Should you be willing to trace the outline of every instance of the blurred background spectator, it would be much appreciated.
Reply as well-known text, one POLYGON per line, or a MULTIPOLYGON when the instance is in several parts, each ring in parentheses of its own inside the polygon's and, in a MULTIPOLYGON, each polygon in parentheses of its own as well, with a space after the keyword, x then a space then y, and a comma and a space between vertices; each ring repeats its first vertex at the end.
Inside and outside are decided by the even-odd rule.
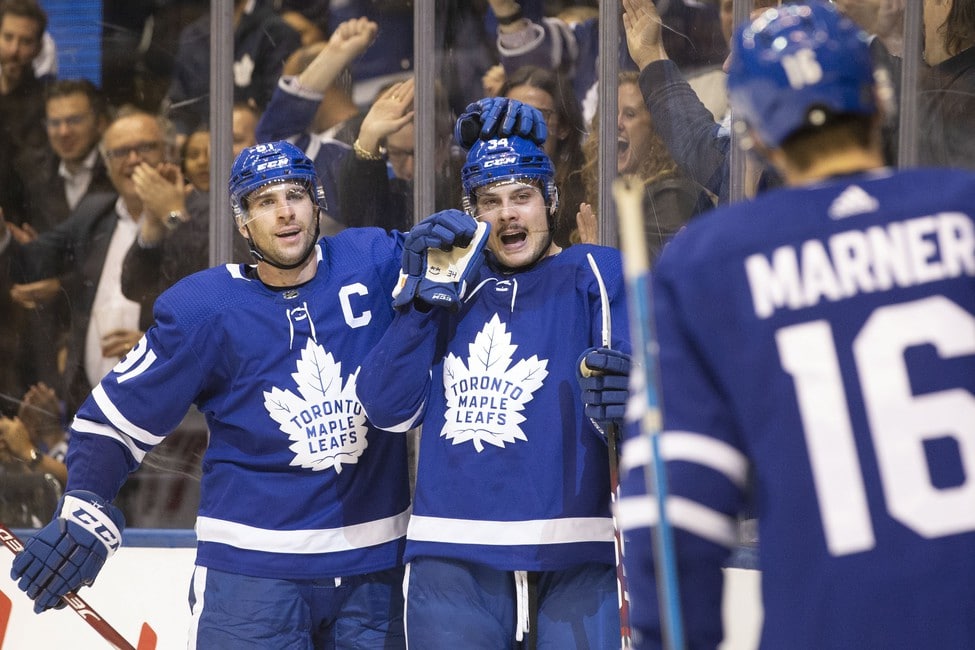
MULTIPOLYGON (((260 111, 265 107, 280 76, 283 64, 289 55, 300 46, 300 36, 269 6, 256 0, 234 0, 234 55, 233 72, 234 102, 252 102, 260 111)), ((180 134, 185 134, 207 119, 209 108, 210 17, 206 14, 189 25, 181 32, 170 85, 162 104, 180 134)))
MULTIPOLYGON (((645 189, 643 205, 647 248, 653 260, 665 243, 693 217, 715 206, 711 195, 681 170, 656 132, 652 118, 644 103, 639 84, 639 74, 634 71, 619 74, 617 128, 618 132, 617 153, 617 172, 621 175, 633 175, 642 182, 645 189)), ((583 175, 588 203, 596 205, 602 186, 597 169, 598 129, 594 126, 585 145, 586 161, 583 175)))

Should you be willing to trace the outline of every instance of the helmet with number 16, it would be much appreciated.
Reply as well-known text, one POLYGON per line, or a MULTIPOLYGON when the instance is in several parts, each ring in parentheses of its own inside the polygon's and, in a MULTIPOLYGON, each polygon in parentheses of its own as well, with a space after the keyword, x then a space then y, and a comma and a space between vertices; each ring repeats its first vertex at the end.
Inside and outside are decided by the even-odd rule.
POLYGON ((822 125, 834 114, 872 114, 877 111, 876 84, 867 34, 829 3, 812 0, 806 4, 795 4, 769 9, 737 31, 733 40, 728 79, 729 98, 734 111, 769 147, 778 147, 791 135, 803 128, 822 125))

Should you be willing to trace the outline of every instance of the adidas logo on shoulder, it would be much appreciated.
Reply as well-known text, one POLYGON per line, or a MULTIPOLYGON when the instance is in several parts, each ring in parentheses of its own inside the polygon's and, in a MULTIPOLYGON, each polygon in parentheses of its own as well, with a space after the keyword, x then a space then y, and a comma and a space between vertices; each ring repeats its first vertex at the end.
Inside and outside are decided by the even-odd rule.
POLYGON ((857 185, 850 185, 833 201, 828 210, 828 216, 832 219, 837 220, 864 213, 876 211, 879 207, 879 201, 857 185))

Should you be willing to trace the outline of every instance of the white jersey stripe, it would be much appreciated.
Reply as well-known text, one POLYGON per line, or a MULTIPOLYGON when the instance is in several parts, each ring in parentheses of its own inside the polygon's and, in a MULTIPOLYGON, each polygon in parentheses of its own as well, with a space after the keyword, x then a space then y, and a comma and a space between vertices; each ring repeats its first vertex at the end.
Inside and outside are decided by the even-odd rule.
POLYGON ((138 447, 131 438, 121 433, 113 427, 75 416, 70 428, 76 431, 102 436, 117 441, 127 449, 137 463, 141 464, 147 452, 138 447))
POLYGON ((369 547, 396 540, 405 534, 410 511, 406 510, 394 516, 360 524, 330 529, 306 530, 270 530, 210 517, 198 517, 195 528, 199 542, 214 542, 228 545, 238 548, 273 553, 311 554, 333 553, 369 547))
MULTIPOLYGON (((683 529, 705 539, 721 545, 731 547, 737 543, 737 520, 689 499, 672 496, 667 499, 667 514, 672 526, 683 529)), ((617 514, 622 530, 628 530, 656 526, 659 517, 655 500, 649 496, 622 498, 617 506, 617 514)))
POLYGON ((489 521, 418 516, 413 516, 410 521, 407 537, 412 541, 427 541, 445 543, 501 546, 518 545, 538 545, 589 542, 612 542, 614 538, 612 518, 588 517, 517 521, 489 521))
POLYGON ((91 396, 111 424, 123 434, 146 445, 156 446, 164 440, 164 436, 155 435, 148 431, 133 424, 121 413, 105 392, 103 385, 99 383, 91 392, 91 396))
MULTIPOLYGON (((687 461, 711 468, 725 475, 739 487, 745 487, 749 463, 745 455, 727 443, 696 433, 680 431, 666 431, 660 436, 661 453, 666 461, 687 461)), ((651 459, 651 450, 648 436, 641 436, 630 440, 624 444, 620 471, 625 472, 637 467, 650 465, 651 459)))

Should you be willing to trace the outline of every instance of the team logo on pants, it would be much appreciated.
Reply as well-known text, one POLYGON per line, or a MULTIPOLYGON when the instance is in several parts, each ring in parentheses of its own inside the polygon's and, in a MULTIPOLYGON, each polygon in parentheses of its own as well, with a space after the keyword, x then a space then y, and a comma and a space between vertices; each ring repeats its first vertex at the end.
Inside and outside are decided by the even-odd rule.
POLYGON ((511 334, 495 314, 469 345, 469 356, 466 362, 452 353, 448 354, 444 363, 444 382, 447 407, 444 424, 441 435, 457 444, 470 441, 478 452, 483 451, 485 443, 499 447, 520 440, 528 440, 519 425, 526 419, 522 412, 548 375, 547 360, 539 360, 536 355, 512 364, 517 345, 511 344, 511 334))
POLYGON ((341 362, 336 362, 331 354, 309 338, 292 374, 299 394, 276 387, 264 393, 264 405, 270 417, 279 423, 280 428, 292 441, 290 448, 296 455, 290 464, 318 471, 333 468, 340 473, 344 463, 356 463, 367 446, 365 413, 355 394, 355 384, 359 368, 342 385, 341 362))

